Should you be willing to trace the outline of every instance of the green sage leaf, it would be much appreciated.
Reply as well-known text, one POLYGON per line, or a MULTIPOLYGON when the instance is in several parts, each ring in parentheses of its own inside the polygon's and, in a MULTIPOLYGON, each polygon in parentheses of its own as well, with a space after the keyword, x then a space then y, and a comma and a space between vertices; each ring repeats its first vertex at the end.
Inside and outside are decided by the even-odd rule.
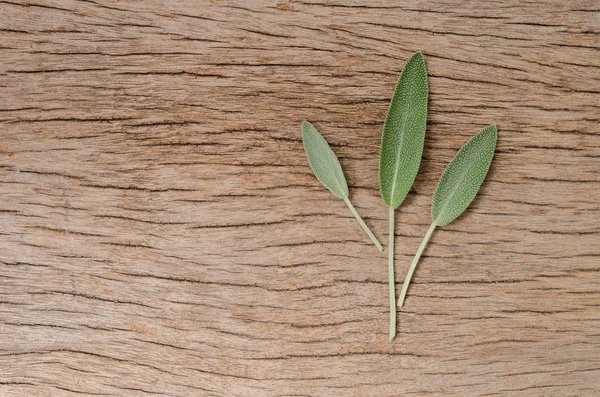
POLYGON ((475 197, 488 172, 495 150, 497 138, 497 129, 495 125, 490 125, 472 137, 456 154, 442 174, 434 193, 432 203, 432 220, 438 226, 447 225, 463 213, 475 197))
POLYGON ((343 199, 353 215, 379 251, 383 249, 380 243, 362 219, 349 199, 348 186, 339 161, 327 142, 314 126, 307 121, 303 121, 302 126, 302 138, 304 147, 310 166, 318 180, 337 197, 343 199))
POLYGON ((310 166, 318 180, 329 190, 336 196, 342 199, 347 199, 349 194, 346 180, 337 157, 327 142, 315 127, 307 121, 303 121, 302 126, 302 139, 304 147, 310 166))
POLYGON ((457 153, 443 172, 433 196, 432 205, 432 222, 412 262, 404 282, 398 301, 398 308, 402 307, 413 275, 420 258, 426 247, 436 227, 447 225, 463 213, 475 197, 488 172, 495 150, 497 138, 497 129, 495 125, 490 125, 472 137, 457 153))
POLYGON ((424 58, 421 52, 416 52, 406 63, 399 77, 384 123, 380 154, 379 179, 380 191, 384 201, 388 207, 396 208, 403 202, 411 187, 416 177, 422 156, 426 126, 428 91, 427 73, 424 58))
POLYGON ((399 77, 384 123, 380 152, 379 177, 380 192, 384 201, 389 208, 389 233, 388 264, 390 307, 390 326, 389 339, 392 340, 396 334, 395 284, 394 267, 394 211, 404 200, 416 178, 423 151, 427 114, 428 87, 427 74, 424 58, 421 52, 416 52, 406 63, 399 77))

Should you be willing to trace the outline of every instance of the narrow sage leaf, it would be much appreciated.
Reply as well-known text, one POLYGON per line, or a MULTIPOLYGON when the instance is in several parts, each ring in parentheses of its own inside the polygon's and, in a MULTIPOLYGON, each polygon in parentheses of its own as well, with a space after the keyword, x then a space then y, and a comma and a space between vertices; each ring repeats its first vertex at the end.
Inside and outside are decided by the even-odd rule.
POLYGON ((361 226, 379 250, 382 251, 382 246, 364 222, 350 201, 347 183, 339 161, 327 142, 314 126, 307 121, 303 121, 302 126, 302 139, 304 147, 310 166, 318 180, 337 197, 343 199, 346 204, 361 226))
POLYGON ((432 220, 438 226, 443 226, 449 224, 464 212, 475 197, 487 174, 494 155, 497 138, 497 129, 495 125, 490 125, 475 135, 460 149, 444 171, 441 176, 433 196, 432 205, 432 220))
POLYGON ((337 197, 343 199, 347 199, 349 194, 346 180, 340 163, 337 157, 323 137, 313 125, 307 121, 303 121, 302 126, 302 139, 304 147, 310 166, 318 180, 337 197))
POLYGON ((445 226, 454 220, 464 212, 475 197, 487 174, 494 155, 497 138, 497 127, 491 124, 475 135, 460 149, 444 171, 441 176, 433 196, 432 205, 432 223, 422 243, 417 252, 407 275, 399 298, 398 307, 402 307, 411 279, 420 258, 433 232, 437 226, 445 226))
POLYGON ((427 73, 424 58, 421 52, 416 52, 407 62, 399 77, 384 123, 380 154, 379 180, 381 196, 388 207, 397 208, 404 200, 415 180, 421 160, 425 136, 427 112, 428 88, 427 73))
POLYGON ((411 187, 416 177, 421 159, 423 150, 427 116, 428 86, 427 73, 424 58, 421 52, 416 52, 406 63, 399 77, 384 123, 380 154, 379 177, 380 192, 385 203, 389 208, 389 256, 388 260, 389 274, 390 316, 390 328, 389 339, 393 339, 396 333, 396 314, 394 272, 394 210, 403 202, 411 187))

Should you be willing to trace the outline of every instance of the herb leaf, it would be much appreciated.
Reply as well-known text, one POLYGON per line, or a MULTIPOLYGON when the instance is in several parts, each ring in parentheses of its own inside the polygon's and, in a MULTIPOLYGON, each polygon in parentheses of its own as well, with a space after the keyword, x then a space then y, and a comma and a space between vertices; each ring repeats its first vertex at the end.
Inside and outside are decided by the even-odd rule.
POLYGON ((495 150, 497 138, 497 129, 494 124, 486 127, 470 139, 456 154, 442 174, 435 191, 432 202, 432 222, 414 258, 404 282, 397 306, 402 307, 411 279, 420 258, 433 232, 437 226, 447 225, 463 213, 475 197, 488 172, 495 150))
POLYGON ((337 197, 343 199, 347 199, 349 194, 346 180, 339 161, 327 142, 314 126, 307 121, 303 121, 302 126, 302 139, 304 147, 310 166, 318 180, 337 197))
POLYGON ((346 204, 361 226, 379 250, 382 251, 382 246, 364 222, 350 201, 347 183, 339 161, 327 142, 314 126, 307 121, 303 121, 302 126, 302 139, 304 147, 310 166, 318 180, 337 197, 343 199, 346 204))
POLYGON ((456 154, 442 174, 433 196, 432 205, 432 220, 438 226, 447 225, 463 213, 475 197, 488 172, 494 154, 497 138, 497 130, 495 125, 490 125, 471 138, 456 154))
POLYGON ((399 77, 384 123, 380 154, 379 182, 381 194, 387 206, 396 208, 402 203, 409 191, 417 175, 422 155, 426 126, 428 91, 427 73, 424 58, 421 52, 416 52, 407 62, 399 77))
POLYGON ((415 179, 418 171, 423 149, 427 117, 428 85, 426 68, 424 58, 420 51, 411 56, 407 62, 399 77, 384 123, 380 154, 379 179, 380 190, 383 200, 389 208, 389 255, 388 259, 389 277, 390 312, 390 325, 389 340, 393 339, 396 333, 396 313, 394 263, 394 210, 403 202, 415 179))

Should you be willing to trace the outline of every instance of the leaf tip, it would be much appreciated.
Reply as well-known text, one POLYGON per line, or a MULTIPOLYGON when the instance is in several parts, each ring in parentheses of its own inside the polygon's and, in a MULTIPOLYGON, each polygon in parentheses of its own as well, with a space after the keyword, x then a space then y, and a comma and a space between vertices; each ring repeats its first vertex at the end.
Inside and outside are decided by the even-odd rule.
POLYGON ((416 52, 409 58, 409 61, 413 60, 417 60, 424 65, 425 64, 424 55, 420 50, 416 52))
POLYGON ((303 143, 306 143, 305 140, 308 139, 308 135, 310 135, 311 131, 316 129, 315 128, 309 121, 303 120, 301 125, 302 131, 302 137, 303 143))
POLYGON ((494 141, 497 141, 498 134, 497 127, 495 124, 493 124, 488 126, 483 130, 492 134, 494 138, 494 141))

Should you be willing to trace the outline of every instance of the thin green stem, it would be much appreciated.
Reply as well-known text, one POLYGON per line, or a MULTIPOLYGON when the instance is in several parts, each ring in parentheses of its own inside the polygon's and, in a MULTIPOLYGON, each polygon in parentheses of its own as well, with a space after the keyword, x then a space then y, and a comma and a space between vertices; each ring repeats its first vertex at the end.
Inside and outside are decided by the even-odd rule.
POLYGON ((429 228, 417 252, 409 269, 408 273, 406 277, 399 297, 398 304, 398 308, 402 308, 408 288, 413 274, 420 258, 431 236, 437 225, 434 221, 429 228))
POLYGON ((344 200, 350 210, 364 230, 378 249, 380 251, 384 250, 380 243, 365 223, 360 216, 352 204, 349 199, 345 198, 344 200))
POLYGON ((389 255, 388 259, 389 275, 389 284, 390 306, 390 328, 389 339, 390 341, 395 337, 396 333, 396 315, 395 292, 394 260, 394 214, 395 210, 393 207, 389 207, 389 244, 388 249, 389 255))

